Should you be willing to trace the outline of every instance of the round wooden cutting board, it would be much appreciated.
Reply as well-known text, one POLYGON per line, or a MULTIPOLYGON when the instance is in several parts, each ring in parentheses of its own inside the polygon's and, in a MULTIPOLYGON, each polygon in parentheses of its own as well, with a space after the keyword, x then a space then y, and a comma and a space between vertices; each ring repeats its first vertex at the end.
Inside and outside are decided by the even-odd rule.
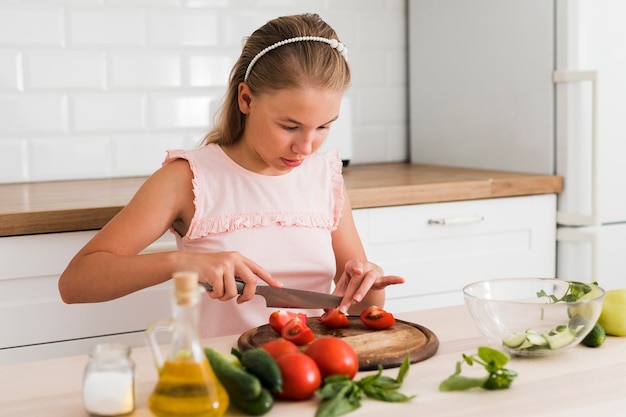
MULTIPOLYGON (((435 354, 439 345, 439 340, 433 332, 426 328, 417 324, 396 319, 396 324, 390 328, 383 330, 373 330, 365 326, 358 316, 349 316, 350 326, 342 329, 330 329, 320 322, 316 316, 307 318, 307 324, 315 334, 316 338, 324 336, 331 336, 341 338, 352 346, 359 359, 359 371, 377 370, 380 364, 384 368, 391 368, 400 366, 407 352, 409 352, 411 363, 415 363, 429 358, 435 354)), ((267 342, 281 338, 268 324, 248 330, 238 338, 238 348, 243 351, 260 346, 267 342)))

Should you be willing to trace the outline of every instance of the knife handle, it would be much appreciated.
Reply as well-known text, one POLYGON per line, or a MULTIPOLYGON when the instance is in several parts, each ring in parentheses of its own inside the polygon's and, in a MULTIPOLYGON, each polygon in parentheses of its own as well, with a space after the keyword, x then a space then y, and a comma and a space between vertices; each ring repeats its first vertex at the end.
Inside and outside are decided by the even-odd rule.
MULTIPOLYGON (((242 294, 245 284, 242 280, 236 279, 236 285, 238 294, 242 294)), ((213 291, 213 287, 209 284, 204 282, 200 282, 198 283, 208 291, 213 291)))

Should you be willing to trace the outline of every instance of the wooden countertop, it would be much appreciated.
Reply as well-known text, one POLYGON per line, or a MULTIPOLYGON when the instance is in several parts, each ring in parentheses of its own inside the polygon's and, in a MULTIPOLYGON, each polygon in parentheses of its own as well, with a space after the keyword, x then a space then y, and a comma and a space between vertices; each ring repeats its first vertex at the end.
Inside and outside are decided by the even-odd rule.
MULTIPOLYGON (((559 193, 563 187, 563 177, 556 176, 438 166, 416 165, 401 163, 354 165, 344 169, 345 182, 354 208, 376 207, 539 194, 559 193)), ((10 184, 0 185, 0 237, 32 234, 100 229, 128 202, 146 178, 128 178, 10 184)))
MULTIPOLYGON (((437 335, 441 344, 435 356, 412 365, 399 391, 416 397, 408 403, 385 403, 364 398, 361 408, 345 415, 349 417, 376 417, 382 415, 392 415, 400 417, 425 416, 449 417, 461 415, 472 416, 547 417, 560 416, 577 417, 622 415, 626 405, 626 337, 608 337, 600 348, 588 348, 580 345, 560 354, 539 358, 512 358, 506 366, 519 374, 509 390, 489 391, 478 389, 461 392, 438 392, 439 383, 454 372, 456 362, 462 359, 462 354, 475 354, 478 346, 486 345, 486 339, 478 333, 465 307, 457 306, 398 314, 399 318, 425 326, 437 335)), ((86 416, 81 399, 83 370, 88 360, 87 355, 4 366, 0 366, 0 416, 58 417, 86 416)), ((147 348, 133 348, 132 357, 136 364, 136 410, 131 416, 150 416, 147 406, 147 399, 156 383, 157 377, 153 361, 147 348)), ((267 415, 273 417, 314 416, 317 405, 316 399, 299 402, 278 402, 267 415)), ((206 339, 202 344, 227 353, 236 345, 237 335, 206 339)), ((463 376, 484 376, 484 371, 480 368, 463 365, 463 376)), ((397 368, 384 370, 385 375, 396 377, 397 368)), ((244 415, 231 409, 226 416, 244 415)), ((358 373, 357 378, 371 373, 358 373)))

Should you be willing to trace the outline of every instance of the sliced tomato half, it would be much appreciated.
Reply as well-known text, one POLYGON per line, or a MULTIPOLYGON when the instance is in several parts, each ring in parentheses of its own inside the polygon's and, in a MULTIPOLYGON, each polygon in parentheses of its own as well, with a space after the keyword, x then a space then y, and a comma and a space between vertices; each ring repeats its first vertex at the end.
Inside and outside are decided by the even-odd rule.
POLYGON ((333 329, 344 328, 349 327, 349 320, 347 316, 338 308, 334 308, 327 311, 321 316, 319 318, 320 322, 322 322, 327 328, 333 329))
POLYGON ((370 306, 360 314, 360 318, 363 323, 370 328, 380 330, 388 328, 394 325, 396 321, 392 314, 377 306, 370 306))
POLYGON ((312 330, 307 326, 306 321, 300 317, 296 316, 287 323, 283 328, 281 332, 281 336, 285 339, 297 345, 305 345, 311 342, 316 338, 312 330))
POLYGON ((269 320, 269 325, 276 333, 281 334, 282 330, 288 322, 292 319, 297 316, 306 321, 307 316, 303 313, 299 313, 293 312, 286 310, 278 310, 270 314, 269 320))

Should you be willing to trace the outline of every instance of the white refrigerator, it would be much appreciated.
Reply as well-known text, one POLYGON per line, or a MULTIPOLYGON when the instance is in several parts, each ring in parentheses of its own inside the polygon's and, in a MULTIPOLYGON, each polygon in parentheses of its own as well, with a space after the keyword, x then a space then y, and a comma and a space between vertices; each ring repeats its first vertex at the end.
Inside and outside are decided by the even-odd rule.
POLYGON ((626 24, 626 1, 618 0, 409 0, 410 157, 412 162, 563 175, 565 188, 558 198, 557 217, 557 276, 568 280, 597 281, 605 288, 626 288, 626 24))

